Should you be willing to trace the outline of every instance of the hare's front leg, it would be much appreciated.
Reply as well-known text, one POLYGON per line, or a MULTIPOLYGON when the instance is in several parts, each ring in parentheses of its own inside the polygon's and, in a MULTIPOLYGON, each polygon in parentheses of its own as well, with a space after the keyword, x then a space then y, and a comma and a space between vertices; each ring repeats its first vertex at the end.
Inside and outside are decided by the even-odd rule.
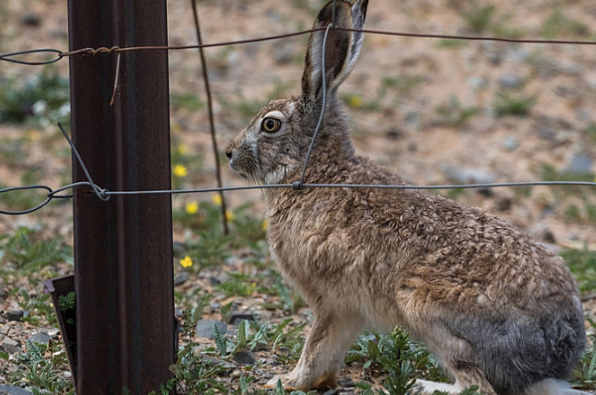
POLYGON ((274 388, 280 379, 285 390, 309 390, 315 388, 332 388, 336 386, 335 375, 340 366, 349 347, 362 328, 362 319, 355 315, 340 315, 329 313, 327 314, 319 314, 308 337, 297 365, 291 373, 273 378, 265 386, 274 388))

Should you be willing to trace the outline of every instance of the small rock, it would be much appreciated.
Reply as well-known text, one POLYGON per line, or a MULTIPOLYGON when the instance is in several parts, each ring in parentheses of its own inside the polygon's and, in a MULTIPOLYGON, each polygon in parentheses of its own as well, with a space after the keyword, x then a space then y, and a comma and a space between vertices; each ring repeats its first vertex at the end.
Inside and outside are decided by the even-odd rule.
POLYGON ((19 387, 8 385, 0 384, 0 395, 32 395, 32 393, 19 387))
POLYGON ((253 314, 249 312, 244 312, 236 311, 231 313, 228 323, 232 325, 237 325, 243 320, 251 321, 255 321, 255 318, 253 314))
POLYGON ((482 89, 487 87, 488 86, 488 82, 485 78, 479 77, 472 77, 468 79, 468 83, 472 88, 477 89, 482 89))
POLYGON ((19 342, 8 337, 5 337, 2 341, 0 348, 5 352, 9 354, 14 354, 21 351, 20 343, 19 342))
POLYGON ((40 333, 36 333, 29 337, 29 341, 36 344, 43 344, 47 345, 50 341, 50 337, 47 333, 39 332, 40 333))
POLYGON ((189 280, 190 279, 190 275, 189 273, 185 271, 180 271, 182 272, 177 273, 174 278, 174 285, 179 285, 183 284, 189 280))
POLYGON ((496 203, 496 210, 501 212, 508 211, 511 209, 513 203, 512 199, 508 197, 503 197, 505 198, 498 199, 496 203))
POLYGON ((504 150, 508 151, 512 151, 516 150, 519 146, 519 141, 516 137, 512 136, 509 137, 503 141, 502 146, 504 150))
POLYGON ((242 365, 251 366, 255 364, 256 363, 256 359, 252 351, 248 350, 244 350, 238 352, 233 355, 234 360, 240 364, 242 365))
POLYGON ((572 157, 571 162, 568 167, 567 170, 568 172, 582 174, 591 173, 594 161, 589 155, 581 154, 576 154, 572 157))
POLYGON ((405 118, 405 122, 407 126, 411 128, 416 129, 420 126, 420 114, 415 111, 411 111, 406 114, 405 118))
POLYGON ((469 183, 491 183, 495 182, 495 176, 488 172, 479 169, 469 168, 448 168, 446 171, 447 176, 454 181, 458 183, 464 184, 469 183))
POLYGON ((498 82, 501 87, 509 89, 513 89, 518 88, 522 86, 524 82, 524 80, 520 75, 511 73, 506 74, 502 75, 498 78, 498 82))
POLYGON ((556 238, 552 231, 550 229, 546 228, 543 232, 541 236, 541 238, 544 242, 552 244, 556 244, 556 238))
POLYGON ((393 128, 391 129, 390 129, 385 133, 387 138, 391 140, 396 140, 402 138, 404 135, 402 131, 398 129, 394 128, 393 128))
POLYGON ((196 336, 204 338, 213 339, 215 338, 215 334, 214 327, 217 326, 218 330, 223 334, 227 333, 227 324, 217 320, 199 320, 196 325, 196 336))
POLYGON ((24 311, 20 310, 14 310, 6 312, 5 317, 8 321, 21 321, 24 315, 24 311))
POLYGON ((352 388, 356 386, 355 382, 349 378, 339 378, 337 382, 339 386, 343 387, 344 388, 352 388))
POLYGON ((60 331, 61 330, 54 328, 52 328, 48 330, 47 333, 51 340, 57 340, 59 339, 60 331))
POLYGON ((175 256, 183 257, 186 254, 187 250, 188 249, 186 244, 184 243, 178 242, 174 242, 173 245, 173 251, 175 256))
POLYGON ((26 26, 32 27, 36 27, 40 26, 42 21, 40 15, 36 13, 32 12, 24 12, 21 16, 21 23, 26 26))
POLYGON ((329 390, 323 393, 323 395, 337 395, 339 391, 336 389, 332 389, 330 390, 329 390))
POLYGON ((210 284, 213 286, 223 283, 227 282, 227 281, 231 280, 231 279, 230 275, 225 272, 223 272, 215 276, 211 276, 209 280, 210 280, 210 284))

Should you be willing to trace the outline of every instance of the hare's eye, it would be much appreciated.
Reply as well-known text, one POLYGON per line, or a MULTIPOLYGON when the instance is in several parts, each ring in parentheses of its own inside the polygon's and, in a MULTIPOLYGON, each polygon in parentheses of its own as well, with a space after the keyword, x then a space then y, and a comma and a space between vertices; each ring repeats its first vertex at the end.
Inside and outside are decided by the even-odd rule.
POLYGON ((261 126, 264 131, 268 133, 274 133, 280 130, 282 124, 280 120, 273 118, 265 118, 262 122, 261 126))

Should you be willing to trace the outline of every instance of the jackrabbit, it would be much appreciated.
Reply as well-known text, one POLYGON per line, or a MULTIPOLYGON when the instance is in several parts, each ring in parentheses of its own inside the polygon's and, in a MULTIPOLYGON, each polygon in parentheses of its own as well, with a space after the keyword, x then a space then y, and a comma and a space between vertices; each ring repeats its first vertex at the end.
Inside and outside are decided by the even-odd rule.
MULTIPOLYGON (((427 395, 438 389, 452 393, 476 384, 484 395, 580 394, 564 383, 586 347, 584 319, 576 285, 563 260, 510 224, 480 209, 463 207, 443 197, 416 190, 356 188, 277 188, 265 190, 270 248, 284 277, 300 291, 316 318, 296 368, 290 374, 272 379, 268 385, 275 386, 279 378, 286 389, 308 389, 335 386, 335 375, 351 343, 364 327, 390 331, 398 324, 425 343, 455 380, 455 385, 418 381, 418 389, 427 395)), ((232 170, 257 183, 290 183, 298 181, 322 106, 322 73, 326 75, 327 93, 325 115, 304 180, 310 183, 373 184, 404 184, 402 179, 356 155, 349 138, 348 123, 336 90, 352 70, 363 44, 363 33, 333 28, 329 29, 324 72, 320 66, 325 31, 319 29, 310 35, 300 96, 269 102, 225 148, 232 170)), ((325 4, 315 21, 314 28, 326 28, 335 16, 335 28, 363 29, 368 0, 338 1, 325 4)))

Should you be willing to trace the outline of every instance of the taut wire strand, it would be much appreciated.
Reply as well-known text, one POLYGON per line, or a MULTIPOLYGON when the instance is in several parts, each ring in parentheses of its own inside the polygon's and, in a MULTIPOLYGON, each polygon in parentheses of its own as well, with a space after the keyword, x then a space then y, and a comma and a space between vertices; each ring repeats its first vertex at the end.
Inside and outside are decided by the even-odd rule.
MULTIPOLYGON (((206 60, 202 46, 199 50, 202 67, 202 72, 207 98, 207 105, 212 145, 215 161, 216 178, 219 189, 223 186, 218 146, 216 136, 215 124, 213 110, 213 105, 206 60)), ((219 191, 219 195, 221 199, 221 204, 220 206, 224 235, 229 235, 229 229, 227 215, 227 205, 223 191, 219 191)), ((202 37, 200 28, 198 12, 196 4, 196 0, 191 0, 191 4, 193 12, 193 16, 198 44, 202 45, 202 37)))
MULTIPOLYGON (((95 55, 103 53, 116 53, 132 51, 163 50, 183 50, 238 45, 286 38, 308 34, 317 31, 325 30, 325 28, 313 29, 265 37, 197 45, 163 46, 106 47, 92 48, 83 48, 71 51, 61 51, 57 49, 37 49, 0 54, 0 61, 4 61, 26 65, 44 65, 60 61, 62 58, 77 55, 95 55), (32 62, 13 59, 15 57, 35 53, 53 53, 57 55, 56 58, 41 62, 32 62)), ((499 37, 483 36, 475 36, 440 34, 415 33, 375 30, 369 29, 358 29, 337 27, 338 30, 342 30, 358 32, 367 34, 384 35, 417 38, 445 39, 479 41, 495 41, 513 43, 545 44, 564 45, 596 45, 596 40, 555 40, 499 37)))

